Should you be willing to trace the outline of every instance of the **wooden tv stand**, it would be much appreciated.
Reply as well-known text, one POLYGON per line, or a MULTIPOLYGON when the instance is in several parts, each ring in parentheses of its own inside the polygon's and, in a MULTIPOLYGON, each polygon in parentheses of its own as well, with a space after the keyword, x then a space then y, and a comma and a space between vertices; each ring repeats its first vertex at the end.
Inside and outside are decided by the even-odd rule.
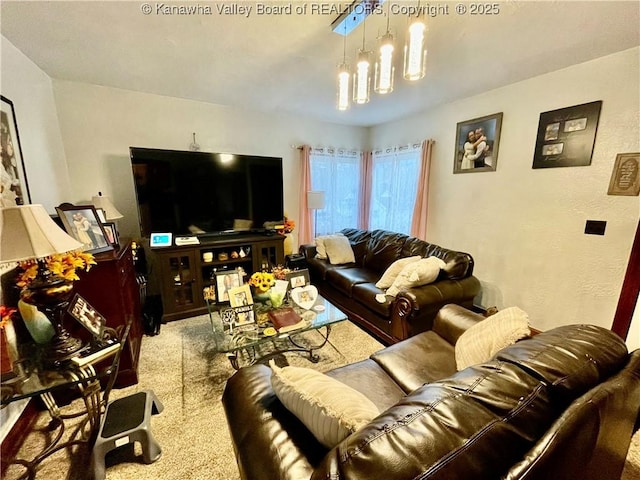
POLYGON ((152 249, 159 269, 164 322, 207 313, 207 309, 203 294, 204 288, 212 286, 215 288, 215 271, 236 269, 241 266, 248 275, 279 265, 284 265, 284 236, 277 234, 236 233, 200 238, 200 244, 157 248, 152 249), (208 262, 203 261, 203 254, 211 252, 214 260, 208 262), (232 258, 232 252, 239 253, 241 248, 246 253, 244 257, 232 258), (219 259, 221 253, 226 253, 229 257, 224 260, 219 259))

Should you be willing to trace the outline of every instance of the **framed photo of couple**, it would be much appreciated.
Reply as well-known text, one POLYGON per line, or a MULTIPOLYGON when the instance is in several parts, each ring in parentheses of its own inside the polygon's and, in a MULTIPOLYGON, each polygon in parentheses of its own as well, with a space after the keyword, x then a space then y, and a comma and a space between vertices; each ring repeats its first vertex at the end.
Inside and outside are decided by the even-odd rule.
POLYGON ((503 112, 461 122, 457 124, 453 173, 466 173, 496 171, 503 112))

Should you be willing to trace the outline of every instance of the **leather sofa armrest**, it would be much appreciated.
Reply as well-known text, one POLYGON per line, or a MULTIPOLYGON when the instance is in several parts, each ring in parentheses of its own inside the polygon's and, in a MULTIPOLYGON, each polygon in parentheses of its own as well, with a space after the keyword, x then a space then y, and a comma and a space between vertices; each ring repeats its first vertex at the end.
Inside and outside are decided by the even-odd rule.
POLYGON ((448 304, 440 309, 434 320, 433 331, 448 341, 451 345, 455 345, 458 339, 462 333, 472 326, 485 319, 485 317, 456 304, 448 304))
POLYGON ((316 253, 316 246, 313 244, 308 244, 304 245, 300 245, 299 250, 300 253, 304 255, 307 261, 315 257, 316 253))

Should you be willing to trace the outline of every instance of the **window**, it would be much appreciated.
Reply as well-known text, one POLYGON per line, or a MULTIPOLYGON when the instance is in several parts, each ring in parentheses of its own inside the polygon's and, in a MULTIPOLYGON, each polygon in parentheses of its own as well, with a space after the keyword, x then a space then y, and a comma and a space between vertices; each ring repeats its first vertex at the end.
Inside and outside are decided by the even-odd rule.
POLYGON ((316 234, 320 235, 337 232, 344 228, 355 228, 358 224, 359 193, 360 183, 360 152, 328 148, 317 148, 310 151, 311 187, 313 191, 325 191, 325 208, 314 213, 314 222, 317 217, 317 225, 316 234))
POLYGON ((410 234, 413 213, 417 192, 417 183, 420 170, 421 148, 420 144, 396 147, 374 152, 372 157, 373 169, 369 226, 370 230, 383 229, 406 234, 410 234))

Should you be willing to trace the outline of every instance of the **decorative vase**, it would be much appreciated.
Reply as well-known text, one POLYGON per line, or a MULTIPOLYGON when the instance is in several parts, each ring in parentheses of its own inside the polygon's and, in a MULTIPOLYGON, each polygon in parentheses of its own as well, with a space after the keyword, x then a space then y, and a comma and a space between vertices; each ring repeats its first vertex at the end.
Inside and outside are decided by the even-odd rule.
POLYGON ((285 255, 290 255, 294 253, 296 246, 296 241, 295 234, 293 232, 285 234, 285 238, 283 246, 285 255))
POLYGON ((45 314, 39 311, 36 306, 25 303, 22 299, 18 303, 19 312, 28 331, 34 341, 39 344, 44 344, 50 341, 55 333, 53 326, 45 314))

